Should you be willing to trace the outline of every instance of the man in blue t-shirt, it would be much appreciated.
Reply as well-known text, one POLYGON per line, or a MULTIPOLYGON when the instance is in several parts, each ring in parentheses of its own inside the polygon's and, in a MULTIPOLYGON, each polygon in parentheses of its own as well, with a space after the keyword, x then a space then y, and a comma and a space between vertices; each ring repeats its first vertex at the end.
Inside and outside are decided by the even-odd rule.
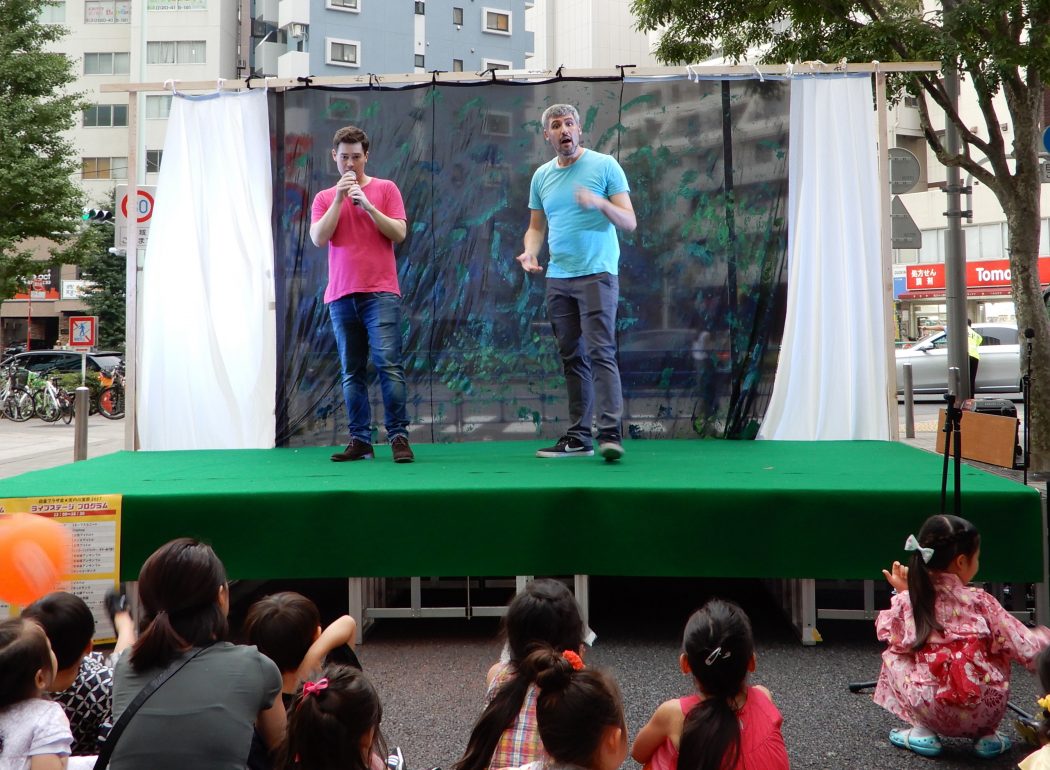
POLYGON ((619 245, 616 228, 632 232, 637 226, 626 177, 615 158, 580 146, 581 131, 578 111, 572 105, 558 104, 547 108, 541 118, 545 137, 557 155, 534 172, 530 189, 530 224, 524 236, 524 251, 516 258, 528 274, 543 273, 537 258, 549 229, 546 299, 551 324, 563 363, 568 391, 570 428, 553 446, 536 451, 539 458, 593 456, 592 423, 596 404, 599 453, 609 462, 623 457, 621 425, 623 406, 616 352, 615 324, 618 299, 618 271, 619 245))

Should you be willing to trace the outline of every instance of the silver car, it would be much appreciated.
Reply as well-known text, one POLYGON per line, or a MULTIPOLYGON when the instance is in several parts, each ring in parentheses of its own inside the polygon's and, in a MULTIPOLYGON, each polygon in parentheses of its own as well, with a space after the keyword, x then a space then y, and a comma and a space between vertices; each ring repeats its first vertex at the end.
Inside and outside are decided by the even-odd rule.
MULTIPOLYGON (((984 339, 980 348, 980 360, 977 372, 976 391, 980 393, 1018 392, 1021 388, 1020 349, 1016 325, 992 323, 977 323, 972 326, 984 339)), ((903 393, 903 363, 907 362, 912 365, 913 389, 915 393, 948 393, 947 331, 938 331, 905 348, 896 350, 896 385, 898 393, 903 393)), ((968 373, 964 371, 961 376, 968 377, 968 373)))

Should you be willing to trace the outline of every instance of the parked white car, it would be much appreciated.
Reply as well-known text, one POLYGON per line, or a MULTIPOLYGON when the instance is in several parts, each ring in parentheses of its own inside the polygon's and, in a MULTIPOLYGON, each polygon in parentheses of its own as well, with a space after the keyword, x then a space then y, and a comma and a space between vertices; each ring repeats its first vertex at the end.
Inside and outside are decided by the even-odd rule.
MULTIPOLYGON (((976 387, 977 393, 993 393, 1016 392, 1021 390, 1020 349, 1017 326, 1008 324, 986 323, 976 323, 972 326, 983 338, 977 375, 976 387)), ((907 362, 912 364, 913 388, 914 393, 948 393, 947 331, 938 331, 905 348, 896 350, 896 385, 898 393, 903 393, 903 363, 907 362)), ((968 372, 963 371, 960 376, 968 378, 968 372)))

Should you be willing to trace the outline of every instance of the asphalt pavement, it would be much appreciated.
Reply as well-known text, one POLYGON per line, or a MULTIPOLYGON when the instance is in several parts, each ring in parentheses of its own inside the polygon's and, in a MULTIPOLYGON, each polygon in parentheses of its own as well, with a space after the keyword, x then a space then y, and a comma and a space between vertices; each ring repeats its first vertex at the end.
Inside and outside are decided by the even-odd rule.
MULTIPOLYGON (((628 729, 632 739, 661 701, 689 693, 692 683, 677 670, 681 629, 689 613, 712 594, 735 599, 745 607, 755 626, 758 661, 753 681, 769 687, 784 717, 783 730, 793 768, 890 769, 931 768, 1013 768, 1028 750, 1019 746, 1007 755, 990 761, 976 758, 966 741, 946 740, 944 753, 933 761, 890 746, 886 735, 899 722, 872 702, 869 694, 850 694, 847 683, 874 679, 878 674, 880 649, 870 621, 821 621, 818 626, 824 641, 815 647, 802 647, 761 580, 591 578, 591 624, 599 637, 587 656, 588 663, 610 669, 623 689, 628 729)), ((411 770, 450 766, 459 756, 482 705, 485 671, 499 656, 498 622, 491 617, 446 620, 416 619, 380 620, 371 627, 359 652, 384 701, 383 728, 389 743, 401 746, 411 770)), ((20 424, 0 419, 0 498, 4 478, 28 471, 72 462, 73 427, 34 420, 20 424)), ((346 581, 317 580, 244 585, 232 619, 235 623, 252 595, 292 587, 316 598, 327 621, 346 610, 346 581)), ((89 458, 124 448, 124 423, 95 416, 89 419, 89 458)), ((929 399, 916 410, 916 437, 906 442, 932 451, 936 437, 936 412, 943 402, 929 399)), ((1031 674, 1015 667, 1011 701, 1029 713, 1035 709, 1037 683, 1031 674)), ((818 607, 826 596, 841 599, 843 590, 856 595, 857 585, 831 582, 818 586, 818 607)), ((887 592, 880 586, 875 597, 878 608, 888 604, 887 592)), ((1009 714, 1001 729, 1017 739, 1009 714)), ((436 601, 454 605, 459 597, 442 595, 436 601)), ((626 760, 625 770, 639 770, 633 760, 626 760)))

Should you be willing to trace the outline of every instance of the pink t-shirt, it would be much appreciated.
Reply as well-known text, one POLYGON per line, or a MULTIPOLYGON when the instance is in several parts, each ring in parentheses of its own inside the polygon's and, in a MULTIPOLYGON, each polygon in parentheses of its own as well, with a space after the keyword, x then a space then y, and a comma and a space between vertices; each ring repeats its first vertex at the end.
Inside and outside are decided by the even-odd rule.
MULTIPOLYGON (((782 718, 778 709, 762 691, 749 686, 746 700, 738 715, 741 732, 740 756, 733 770, 788 770, 789 762, 781 730, 782 718)), ((656 750, 646 765, 646 770, 676 770, 678 759, 678 749, 668 737, 656 750)), ((700 703, 698 694, 679 699, 682 712, 685 716, 700 703)))
MULTIPOLYGON (((337 226, 329 242, 329 279, 323 302, 328 303, 352 293, 364 293, 388 292, 400 295, 393 245, 392 241, 380 233, 375 223, 362 207, 354 206, 348 197, 343 201, 337 226)), ((393 181, 373 177, 363 188, 366 196, 379 211, 392 219, 407 220, 402 196, 393 181)), ((315 196, 312 207, 312 222, 318 221, 329 208, 336 195, 335 186, 320 192, 315 196)))

